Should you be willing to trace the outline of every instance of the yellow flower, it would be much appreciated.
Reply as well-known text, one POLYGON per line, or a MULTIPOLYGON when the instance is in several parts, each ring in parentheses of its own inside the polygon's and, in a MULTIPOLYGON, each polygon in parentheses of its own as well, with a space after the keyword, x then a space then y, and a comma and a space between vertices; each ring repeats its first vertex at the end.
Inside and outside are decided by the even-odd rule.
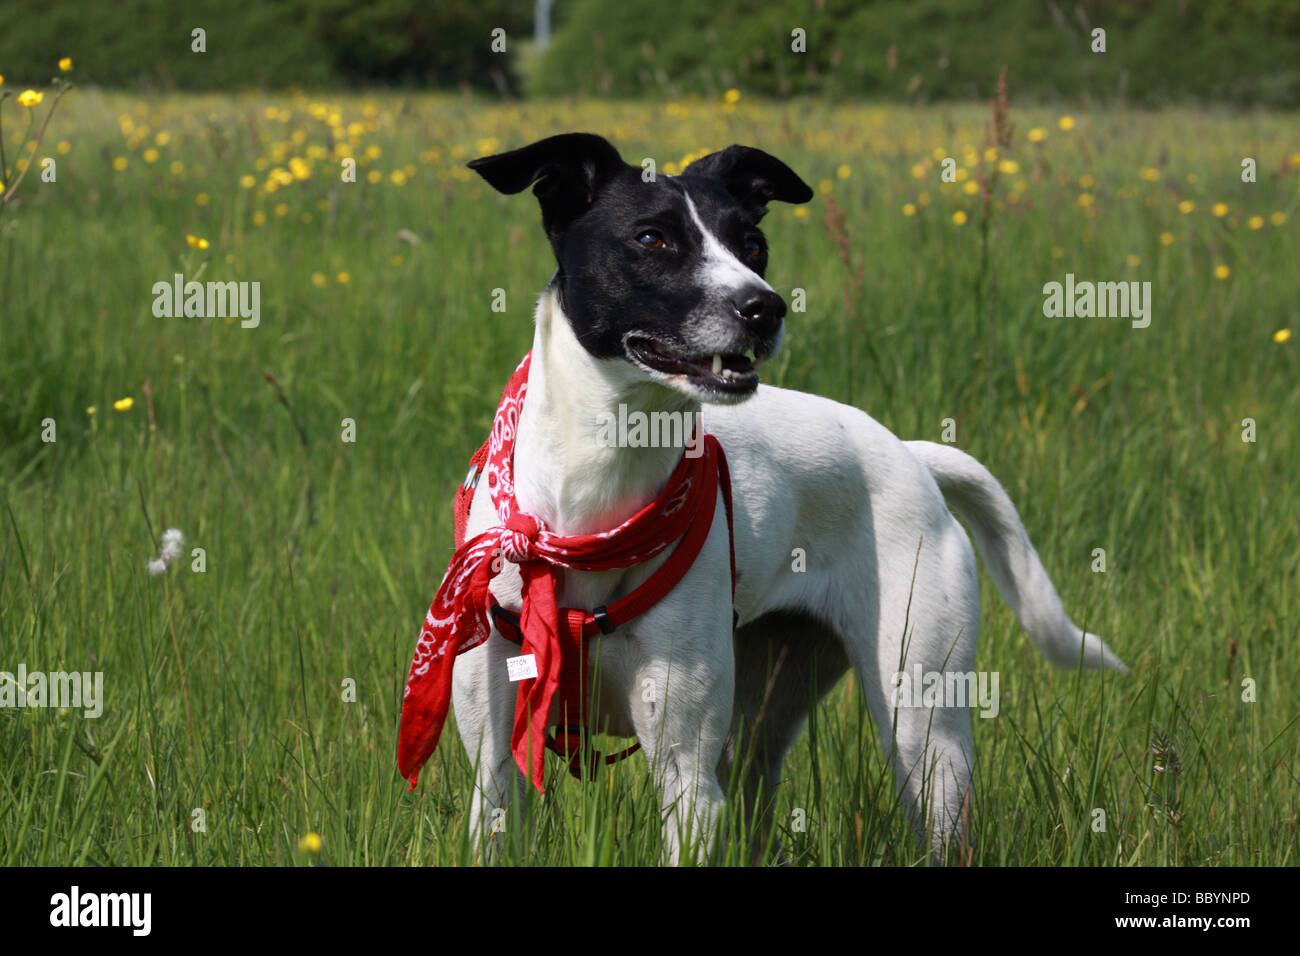
POLYGON ((1064 115, 1058 119, 1058 126, 1061 130, 1066 131, 1072 130, 1075 125, 1075 121, 1073 117, 1069 115, 1064 115))
POLYGON ((133 397, 125 397, 114 402, 113 405, 114 409, 118 411, 126 411, 133 407, 134 401, 133 397))
POLYGON ((1127 264, 1131 267, 1135 268, 1141 265, 1142 260, 1140 255, 1134 254, 1129 254, 1127 257, 1127 264))
POLYGON ((1016 161, 1009 159, 1003 159, 998 164, 998 169, 1000 173, 1007 175, 1014 175, 1019 172, 1020 168, 1016 161))
POLYGON ((71 151, 71 143, 65 140, 58 141, 56 148, 58 153, 65 155, 71 151))
POLYGON ((1230 268, 1227 265, 1222 264, 1215 266, 1214 273, 1215 278, 1221 280, 1228 278, 1231 272, 1230 268))
POLYGON ((797 218, 806 218, 809 214, 806 206, 799 206, 794 211, 794 216, 797 218))
POLYGON ((124 171, 127 167, 127 161, 125 157, 119 156, 114 158, 112 165, 115 171, 124 171))
POLYGON ((1043 142, 1047 138, 1047 134, 1045 130, 1036 126, 1028 131, 1027 137, 1030 142, 1037 143, 1043 142))
POLYGON ((72 61, 70 57, 63 57, 58 62, 58 67, 61 72, 69 72, 72 68, 72 61))
POLYGON ((915 215, 916 211, 916 206, 909 202, 902 207, 903 214, 908 217, 915 215))
POLYGON ((928 192, 920 192, 917 197, 917 204, 922 207, 928 206, 931 202, 931 198, 928 192))
POLYGON ((734 88, 731 88, 726 91, 724 95, 724 100, 726 103, 733 104, 739 101, 741 94, 739 90, 734 88))
POLYGON ((202 192, 197 195, 195 200, 197 205, 201 207, 209 205, 210 199, 207 193, 202 192))
POLYGON ((1079 185, 1085 189, 1090 189, 1094 187, 1096 183, 1095 179, 1089 174, 1085 174, 1079 178, 1079 185))
POLYGON ((1172 233, 1167 231, 1161 233, 1159 239, 1160 243, 1165 246, 1172 245, 1175 240, 1175 238, 1172 233))
POLYGON ((350 273, 346 271, 341 271, 336 275, 336 280, 341 284, 347 284, 350 280, 350 273))
MULTIPOLYGON (((89 415, 94 415, 96 412, 96 406, 92 405, 86 408, 86 413, 89 415)), ((1276 341, 1276 335, 1275 338, 1276 341)))
POLYGON ((1178 211, 1184 215, 1192 213, 1195 209, 1195 203, 1190 200, 1183 200, 1178 205, 1178 211))
POLYGON ((1270 223, 1275 226, 1281 226, 1286 220, 1286 215, 1279 211, 1277 211, 1270 215, 1270 223))
POLYGON ((327 277, 321 272, 317 271, 312 274, 311 279, 312 283, 318 287, 324 287, 327 282, 327 277))
POLYGON ((1078 195, 1076 202, 1082 208, 1087 208, 1093 205, 1094 197, 1089 193, 1085 192, 1078 195))
POLYGON ((1292 330, 1283 328, 1275 332, 1272 338, 1274 342, 1279 344, 1284 343, 1290 339, 1292 330))
POLYGON ((43 99, 43 93, 29 89, 21 93, 17 98, 18 104, 29 109, 41 103, 43 99))
POLYGON ((818 192, 824 195, 831 193, 833 185, 830 179, 823 179, 819 181, 818 188, 818 192))
POLYGON ((1139 170, 1139 177, 1144 180, 1151 182, 1159 181, 1160 174, 1158 169, 1148 167, 1144 167, 1139 170))
POLYGON ((299 839, 299 850, 306 853, 313 854, 319 854, 322 848, 322 839, 316 832, 309 832, 299 839))
POLYGON ((285 203, 280 203, 274 208, 274 212, 277 217, 283 217, 287 215, 289 206, 285 203))
POLYGON ((395 267, 400 267, 404 262, 404 257, 400 255, 396 255, 390 258, 391 264, 395 267))
POLYGON ((979 191, 979 186, 977 182, 973 180, 967 180, 963 186, 963 191, 969 195, 973 195, 979 191))
POLYGON ((960 226, 964 225, 967 221, 967 215, 965 211, 961 210, 958 210, 952 214, 952 220, 955 225, 960 226))
POLYGON ((1226 215, 1228 211, 1228 206, 1224 203, 1220 202, 1214 204, 1211 208, 1211 212, 1215 217, 1220 218, 1226 215))
POLYGON ((838 178, 842 180, 847 179, 851 176, 851 168, 846 164, 841 164, 837 169, 836 174, 838 178))
POLYGON ((407 182, 407 178, 405 174, 402 170, 394 170, 390 175, 390 180, 394 186, 403 186, 407 182))
POLYGON ((266 220, 265 212, 258 210, 252 214, 252 223, 256 226, 260 226, 264 224, 266 220))
POLYGON ((382 180, 382 174, 377 170, 370 170, 367 174, 367 181, 372 184, 379 184, 382 180))
POLYGON ((250 174, 246 174, 240 178, 240 186, 246 189, 253 188, 256 184, 256 178, 250 174))
POLYGON ((157 150, 153 148, 148 148, 143 152, 142 157, 146 162, 151 164, 157 161, 159 154, 157 150))
POLYGON ((1264 224, 1264 220, 1262 216, 1255 215, 1250 217, 1247 222, 1248 227, 1252 230, 1257 230, 1262 228, 1264 224))
POLYGON ((0 75, 0 86, 3 86, 4 80, 4 79, 3 75, 0 75))

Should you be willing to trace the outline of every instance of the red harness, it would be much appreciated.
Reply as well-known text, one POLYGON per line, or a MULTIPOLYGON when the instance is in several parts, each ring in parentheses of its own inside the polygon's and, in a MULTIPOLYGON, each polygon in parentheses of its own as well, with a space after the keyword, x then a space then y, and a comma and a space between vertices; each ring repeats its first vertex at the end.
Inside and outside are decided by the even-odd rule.
MULTIPOLYGON (((668 595, 693 564, 710 532, 714 510, 709 508, 703 520, 693 522, 668 559, 637 588, 612 604, 588 610, 560 607, 560 618, 571 646, 580 653, 565 655, 559 691, 561 713, 579 715, 576 723, 563 720, 546 740, 547 749, 568 761, 570 775, 580 779, 583 774, 582 756, 588 731, 582 718, 583 680, 587 668, 588 640, 601 634, 609 634, 646 611, 668 595)), ((470 459, 468 476, 457 491, 453 502, 455 547, 464 543, 467 522, 475 491, 489 452, 490 439, 470 459)), ((732 599, 734 605, 735 579, 734 527, 729 468, 719 444, 719 483, 728 524, 732 599)), ((518 615, 504 608, 493 597, 490 612, 502 638, 523 646, 518 615)), ((586 746, 588 778, 602 762, 610 765, 639 751, 639 741, 616 753, 604 755, 586 746)), ((733 629, 736 622, 733 608, 733 629)))
POLYGON ((689 570, 708 536, 721 489, 728 525, 734 607, 735 563, 730 483, 725 456, 715 436, 703 434, 701 456, 682 456, 657 497, 614 528, 598 533, 562 535, 549 529, 541 517, 521 510, 514 492, 513 455, 517 428, 526 394, 531 355, 524 356, 502 395, 489 440, 471 460, 471 469, 454 502, 456 549, 421 628, 404 692, 397 753, 399 769, 414 788, 420 769, 436 749, 450 704, 454 658, 488 639, 493 629, 520 644, 524 654, 511 662, 512 670, 521 670, 510 747, 519 768, 541 791, 546 748, 569 759, 571 772, 580 775, 585 728, 583 682, 587 669, 588 639, 612 632, 665 597, 689 570), (589 611, 558 607, 555 600, 565 570, 603 571, 635 567, 662 553, 669 557, 641 586, 619 601, 589 611), (491 593, 491 580, 508 561, 518 566, 522 578, 519 615, 500 606, 491 593), (467 541, 466 523, 479 476, 485 474, 496 522, 467 541), (550 735, 550 713, 559 709, 561 733, 550 735))

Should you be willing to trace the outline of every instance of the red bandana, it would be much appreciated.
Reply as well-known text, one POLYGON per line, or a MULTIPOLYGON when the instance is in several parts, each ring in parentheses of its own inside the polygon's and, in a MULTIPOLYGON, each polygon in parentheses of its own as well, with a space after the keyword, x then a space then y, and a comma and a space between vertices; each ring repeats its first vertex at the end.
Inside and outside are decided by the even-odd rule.
POLYGON ((489 490, 500 524, 459 545, 427 614, 416 647, 404 694, 398 749, 398 768, 414 790, 420 770, 436 747, 448 712, 454 657, 484 642, 489 636, 490 581, 502 568, 501 558, 519 565, 522 578, 520 625, 524 654, 534 654, 539 677, 521 680, 518 692, 511 748, 518 766, 540 792, 549 711, 560 680, 563 649, 556 592, 560 568, 601 571, 631 567, 649 561, 683 535, 701 508, 714 509, 718 490, 720 446, 706 434, 700 457, 683 456, 659 497, 619 526, 599 534, 560 536, 548 530, 540 517, 520 510, 515 499, 512 466, 516 430, 527 387, 530 352, 516 369, 502 397, 493 423, 485 470, 489 490))

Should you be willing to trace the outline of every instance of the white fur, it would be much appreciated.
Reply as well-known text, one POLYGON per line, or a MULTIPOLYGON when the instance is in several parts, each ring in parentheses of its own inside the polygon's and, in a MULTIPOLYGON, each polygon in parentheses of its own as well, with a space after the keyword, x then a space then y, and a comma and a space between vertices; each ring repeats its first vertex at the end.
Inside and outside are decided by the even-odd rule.
POLYGON ((703 236, 702 248, 698 273, 702 287, 729 291, 757 284, 767 291, 773 291, 770 285, 759 275, 743 263, 729 250, 722 243, 702 221, 689 193, 682 191, 690 217, 703 236))
MULTIPOLYGON (((919 663, 926 671, 974 671, 980 603, 974 552, 943 496, 968 520, 1000 591, 1052 663, 1068 667, 1085 666, 1124 667, 1105 645, 1070 622, 1013 508, 999 484, 978 462, 956 449, 920 442, 904 443, 862 411, 816 396, 762 385, 754 397, 738 405, 705 407, 704 424, 721 442, 731 466, 738 573, 736 604, 742 626, 780 609, 810 613, 832 630, 862 689, 916 832, 939 850, 962 833, 972 763, 970 713, 964 708, 893 708, 890 695, 892 674, 919 663), (806 572, 792 571, 792 550, 806 552, 806 572)), ((711 843, 724 799, 718 768, 733 758, 733 701, 753 698, 752 680, 736 684, 747 649, 732 640, 727 528, 720 497, 709 538, 690 571, 668 598, 612 635, 595 638, 601 665, 594 724, 639 739, 663 797, 665 856, 675 862, 687 837, 711 843), (643 701, 645 680, 654 680, 655 701, 643 701)), ((552 289, 539 299, 529 387, 518 430, 515 467, 519 504, 562 534, 603 530, 630 516, 660 491, 681 453, 674 448, 606 448, 596 439, 600 420, 623 401, 635 409, 695 412, 697 401, 652 382, 625 360, 594 360, 578 343, 552 289)), ((470 831, 480 837, 495 808, 508 806, 524 784, 509 749, 516 688, 507 681, 505 659, 519 651, 495 633, 487 642, 457 658, 453 696, 460 734, 478 774, 470 831)), ((803 723, 808 688, 792 680, 765 688, 767 772, 774 772, 803 723)), ((591 608, 629 593, 667 557, 622 571, 564 574, 559 606, 591 608)), ((504 607, 519 609, 520 577, 508 563, 491 588, 504 607)), ((475 497, 466 532, 472 537, 497 521, 486 491, 475 497)), ((802 636, 795 632, 783 646, 798 655, 802 636)))

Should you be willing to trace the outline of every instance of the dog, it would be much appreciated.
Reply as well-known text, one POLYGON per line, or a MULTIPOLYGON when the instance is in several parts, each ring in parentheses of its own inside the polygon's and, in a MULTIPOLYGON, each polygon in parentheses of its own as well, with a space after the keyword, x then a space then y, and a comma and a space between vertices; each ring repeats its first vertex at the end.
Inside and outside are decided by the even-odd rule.
MULTIPOLYGON (((759 367, 781 347, 787 303, 764 279, 770 252, 758 225, 770 202, 805 203, 814 193, 784 162, 758 149, 736 145, 693 161, 677 176, 645 176, 601 136, 572 132, 468 163, 494 190, 511 196, 532 185, 558 268, 538 300, 526 401, 519 415, 514 450, 514 489, 518 505, 561 535, 597 533, 617 526, 658 495, 684 453, 681 447, 623 447, 599 439, 598 430, 620 409, 701 418, 731 464, 731 527, 720 495, 705 545, 674 590, 648 610, 592 643, 589 714, 592 725, 639 740, 661 796, 664 857, 677 863, 688 846, 705 853, 716 848, 725 784, 735 775, 755 833, 769 820, 771 790, 812 706, 851 669, 863 693, 917 839, 933 861, 967 836, 973 744, 967 706, 906 706, 897 693, 901 673, 973 673, 980 617, 975 552, 953 512, 965 519, 998 589, 1046 659, 1060 668, 1125 668, 1104 642, 1071 622, 1006 492, 978 461, 954 447, 898 438, 862 411, 824 398, 759 383, 759 367)), ((456 658, 451 692, 460 736, 477 773, 469 820, 472 839, 482 840, 497 811, 520 799, 524 779, 512 759, 510 738, 516 698, 505 660, 518 651, 494 627, 491 638, 456 658)), ((623 571, 566 571, 555 595, 563 607, 596 608, 632 591, 668 558, 666 553, 623 571)), ((519 611, 522 576, 508 562, 490 586, 501 607, 519 611)), ((499 523, 487 494, 478 494, 470 507, 466 534, 471 537, 499 523)))

